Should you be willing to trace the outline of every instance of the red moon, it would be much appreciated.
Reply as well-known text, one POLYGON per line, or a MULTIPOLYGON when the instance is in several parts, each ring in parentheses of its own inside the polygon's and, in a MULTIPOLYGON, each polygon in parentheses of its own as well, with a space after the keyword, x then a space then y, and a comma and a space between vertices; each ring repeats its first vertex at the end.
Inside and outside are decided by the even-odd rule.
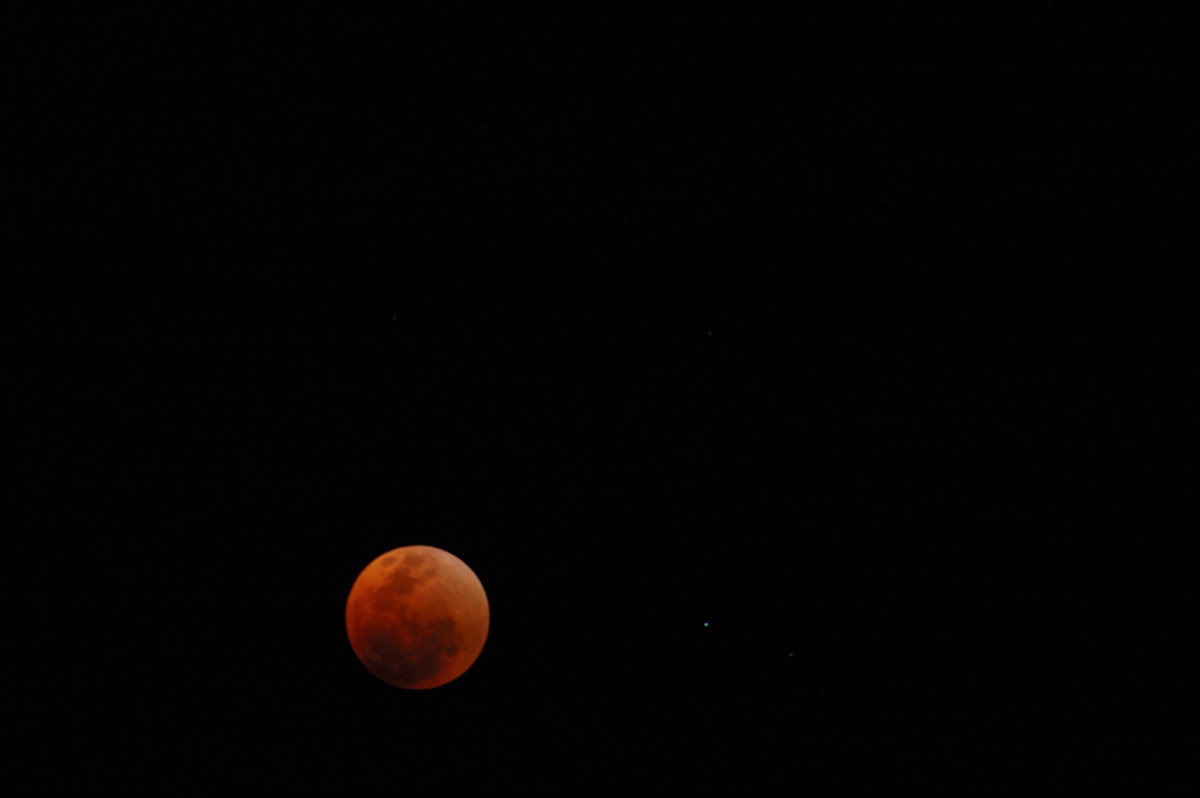
POLYGON ((360 573, 351 590, 346 607, 346 624, 350 643, 360 661, 374 676, 394 686, 409 689, 426 689, 441 686, 461 676, 475 662, 483 647, 489 630, 490 612, 486 594, 478 577, 462 560, 443 550, 429 546, 415 545, 395 549, 377 557, 360 573))

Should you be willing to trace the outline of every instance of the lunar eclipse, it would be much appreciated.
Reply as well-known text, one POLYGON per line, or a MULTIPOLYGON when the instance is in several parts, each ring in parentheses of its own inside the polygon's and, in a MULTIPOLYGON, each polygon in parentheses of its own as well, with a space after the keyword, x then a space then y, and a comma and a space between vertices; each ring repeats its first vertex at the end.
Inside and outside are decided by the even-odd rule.
POLYGON ((350 643, 359 660, 372 674, 391 685, 408 689, 426 689, 441 686, 459 677, 472 666, 483 648, 489 630, 490 612, 486 594, 478 577, 463 561, 443 549, 415 544, 395 549, 378 557, 364 568, 352 586, 346 607, 346 625, 350 643))

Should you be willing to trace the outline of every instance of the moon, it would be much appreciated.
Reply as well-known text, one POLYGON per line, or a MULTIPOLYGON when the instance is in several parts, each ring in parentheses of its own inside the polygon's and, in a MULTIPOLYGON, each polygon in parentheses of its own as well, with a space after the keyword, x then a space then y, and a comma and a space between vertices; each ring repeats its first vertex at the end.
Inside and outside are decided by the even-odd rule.
POLYGON ((446 684, 467 672, 482 651, 489 630, 490 612, 487 597, 479 578, 462 560, 448 552, 428 545, 403 546, 382 554, 365 567, 352 586, 346 605, 346 625, 350 643, 357 657, 370 672, 388 684, 407 689, 428 689, 446 684))

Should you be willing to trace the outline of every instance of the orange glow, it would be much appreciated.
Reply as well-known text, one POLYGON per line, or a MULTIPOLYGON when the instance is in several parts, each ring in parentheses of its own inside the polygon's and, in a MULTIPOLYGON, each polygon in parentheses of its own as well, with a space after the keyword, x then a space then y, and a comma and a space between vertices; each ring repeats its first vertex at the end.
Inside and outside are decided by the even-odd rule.
POLYGON ((441 686, 461 676, 475 662, 483 647, 489 630, 490 612, 486 594, 477 576, 463 561, 442 549, 417 545, 398 548, 379 556, 364 569, 353 584, 346 606, 346 624, 350 643, 362 664, 373 674, 389 684, 408 689, 425 689, 441 686))

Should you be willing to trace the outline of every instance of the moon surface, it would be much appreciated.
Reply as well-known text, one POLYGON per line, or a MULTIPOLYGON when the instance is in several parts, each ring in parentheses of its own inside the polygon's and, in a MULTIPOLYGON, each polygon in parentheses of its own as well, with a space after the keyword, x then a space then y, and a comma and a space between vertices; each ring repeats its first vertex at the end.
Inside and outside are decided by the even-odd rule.
POLYGON ((491 619, 487 596, 478 577, 463 561, 443 549, 415 544, 395 549, 377 557, 360 573, 351 590, 346 607, 346 626, 351 645, 362 664, 379 679, 405 689, 426 689, 441 686, 461 676, 475 662, 486 641, 491 619))

